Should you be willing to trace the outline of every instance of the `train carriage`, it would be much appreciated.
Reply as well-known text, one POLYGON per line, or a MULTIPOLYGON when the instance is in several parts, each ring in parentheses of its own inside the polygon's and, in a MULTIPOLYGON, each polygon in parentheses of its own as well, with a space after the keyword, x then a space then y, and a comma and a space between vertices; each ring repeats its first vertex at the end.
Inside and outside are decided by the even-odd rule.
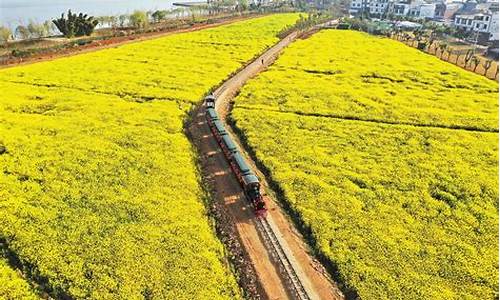
POLYGON ((215 108, 215 103, 216 99, 214 95, 213 94, 209 94, 211 95, 206 96, 204 100, 205 103, 207 108, 215 108))
POLYGON ((238 148, 237 147, 229 136, 230 135, 224 135, 222 138, 221 148, 222 148, 224 153, 226 157, 229 157, 235 153, 238 152, 238 148))
POLYGON ((260 183, 257 176, 253 172, 246 162, 226 130, 223 123, 218 117, 215 107, 215 98, 212 94, 205 98, 206 107, 206 116, 207 122, 212 132, 230 165, 232 170, 243 189, 246 197, 253 204, 256 215, 260 217, 264 217, 267 211, 265 202, 260 192, 260 183))

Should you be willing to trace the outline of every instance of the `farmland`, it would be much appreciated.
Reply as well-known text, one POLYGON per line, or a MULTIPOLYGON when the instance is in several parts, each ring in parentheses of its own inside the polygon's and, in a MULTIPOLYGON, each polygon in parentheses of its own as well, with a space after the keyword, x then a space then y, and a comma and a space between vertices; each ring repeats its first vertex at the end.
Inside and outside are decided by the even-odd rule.
MULTIPOLYGON (((207 198, 201 187, 193 149, 184 132, 183 123, 189 110, 208 91, 277 39, 275 35, 284 26, 295 22, 297 14, 283 14, 250 20, 196 32, 175 35, 107 50, 9 69, 0 71, 0 163, 2 170, 0 177, 0 238, 5 240, 8 248, 23 264, 25 273, 54 297, 71 297, 77 299, 137 299, 142 298, 181 299, 231 299, 240 297, 240 292, 224 258, 224 249, 214 235, 203 204, 207 198)), ((2 274, 15 274, 9 266, 2 264, 2 274)))
POLYGON ((9 267, 7 261, 1 258, 0 259, 0 282, 2 283, 0 286, 0 299, 22 299, 31 300, 40 299, 36 295, 31 289, 28 283, 13 270, 9 267))
POLYGON ((413 125, 471 129, 485 131, 498 131, 497 101, 492 101, 498 93, 497 86, 489 80, 458 68, 392 40, 377 38, 367 39, 363 33, 327 33, 319 36, 332 35, 332 39, 318 38, 298 42, 271 67, 272 72, 266 72, 260 75, 260 79, 244 89, 238 103, 238 107, 265 109, 348 119, 356 119, 369 121, 413 125), (324 42, 335 50, 335 55, 325 49, 324 42), (314 55, 303 56, 316 47, 324 51, 314 51, 314 55), (271 89, 268 88, 271 83, 277 85, 271 89), (386 51, 389 47, 395 51, 386 51))
POLYGON ((289 47, 273 66, 248 83, 237 98, 231 117, 257 158, 265 167, 281 191, 282 197, 311 232, 311 242, 337 268, 339 279, 347 290, 354 290, 363 299, 494 299, 498 294, 498 165, 498 112, 498 84, 482 77, 465 71, 396 42, 349 31, 323 31, 306 40, 300 41, 289 47))

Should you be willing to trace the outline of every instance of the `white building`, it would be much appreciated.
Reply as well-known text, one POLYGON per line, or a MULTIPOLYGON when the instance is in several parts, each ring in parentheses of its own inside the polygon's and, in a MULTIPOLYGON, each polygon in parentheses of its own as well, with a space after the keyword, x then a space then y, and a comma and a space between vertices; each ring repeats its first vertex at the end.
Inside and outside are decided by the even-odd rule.
POLYGON ((389 7, 392 5, 392 1, 389 2, 389 0, 372 0, 370 3, 370 14, 373 15, 377 15, 379 16, 386 15, 388 12, 389 7))
POLYGON ((491 41, 498 40, 499 22, 498 24, 499 14, 498 3, 485 3, 477 4, 471 1, 465 3, 464 7, 455 13, 454 24, 457 28, 464 29, 468 31, 472 31, 480 34, 491 41))
POLYGON ((454 23, 456 27, 479 32, 488 32, 491 19, 491 15, 480 13, 475 13, 471 14, 464 14, 456 15, 454 23))
POLYGON ((499 39, 499 13, 497 12, 492 14, 491 20, 489 28, 490 37, 489 38, 490 41, 498 41, 499 39))
POLYGON ((410 4, 406 3, 395 3, 393 7, 393 14, 397 16, 406 16, 409 14, 410 8, 410 4))
POLYGON ((419 12, 419 17, 422 18, 428 19, 432 19, 435 17, 436 11, 436 4, 432 3, 434 4, 424 4, 420 5, 419 12))
POLYGON ((437 19, 442 20, 444 17, 446 9, 445 3, 440 0, 435 0, 435 3, 428 3, 423 0, 351 0, 351 3, 349 13, 354 15, 363 13, 375 17, 384 17, 389 15, 402 16, 407 16, 415 18, 428 19, 437 19))
POLYGON ((392 0, 352 0, 350 6, 349 13, 354 14, 362 14, 360 13, 368 14, 374 16, 380 16, 386 13, 390 3, 392 3, 392 0))

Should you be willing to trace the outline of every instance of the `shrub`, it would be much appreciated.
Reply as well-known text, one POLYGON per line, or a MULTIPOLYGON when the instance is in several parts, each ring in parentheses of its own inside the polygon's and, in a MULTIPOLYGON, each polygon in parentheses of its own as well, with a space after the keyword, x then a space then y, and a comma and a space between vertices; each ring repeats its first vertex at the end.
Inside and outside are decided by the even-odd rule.
POLYGON ((90 36, 93 32, 95 28, 98 24, 98 21, 94 19, 94 17, 81 13, 77 15, 71 13, 71 10, 68 10, 68 15, 67 20, 64 16, 64 12, 61 16, 61 18, 53 20, 53 22, 57 28, 65 37, 69 38, 87 35, 90 36))
POLYGON ((148 27, 149 23, 148 17, 146 13, 147 12, 136 10, 129 16, 129 23, 132 27, 139 28, 144 28, 148 27))

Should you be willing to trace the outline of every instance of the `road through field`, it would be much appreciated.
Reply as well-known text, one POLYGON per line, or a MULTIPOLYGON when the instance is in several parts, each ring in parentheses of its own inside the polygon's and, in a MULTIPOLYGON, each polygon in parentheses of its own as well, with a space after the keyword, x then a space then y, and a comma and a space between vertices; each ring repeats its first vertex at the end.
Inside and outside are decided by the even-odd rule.
MULTIPOLYGON (((207 180, 212 188, 212 194, 216 201, 223 204, 226 213, 230 214, 230 220, 234 223, 240 243, 244 246, 246 259, 250 261, 260 286, 261 298, 270 299, 293 299, 297 298, 286 276, 280 268, 280 264, 273 259, 267 246, 261 230, 259 231, 253 210, 246 201, 241 188, 218 145, 212 135, 204 117, 205 109, 202 104, 194 113, 193 121, 189 126, 188 130, 199 151, 203 170, 207 180)), ((326 273, 322 267, 309 253, 309 248, 282 209, 273 199, 268 198, 269 222, 279 241, 289 259, 310 299, 343 299, 342 294, 326 273)), ((225 119, 230 107, 230 101, 247 80, 254 76, 274 62, 281 50, 297 38, 298 34, 294 32, 269 49, 234 76, 222 84, 214 93, 217 97, 217 109, 219 116, 225 119)), ((255 169, 255 164, 241 151, 255 169)), ((269 187, 262 176, 260 176, 264 186, 269 187)), ((237 137, 232 133, 234 140, 238 141, 237 137)), ((230 127, 226 123, 226 127, 231 132, 230 127)))

